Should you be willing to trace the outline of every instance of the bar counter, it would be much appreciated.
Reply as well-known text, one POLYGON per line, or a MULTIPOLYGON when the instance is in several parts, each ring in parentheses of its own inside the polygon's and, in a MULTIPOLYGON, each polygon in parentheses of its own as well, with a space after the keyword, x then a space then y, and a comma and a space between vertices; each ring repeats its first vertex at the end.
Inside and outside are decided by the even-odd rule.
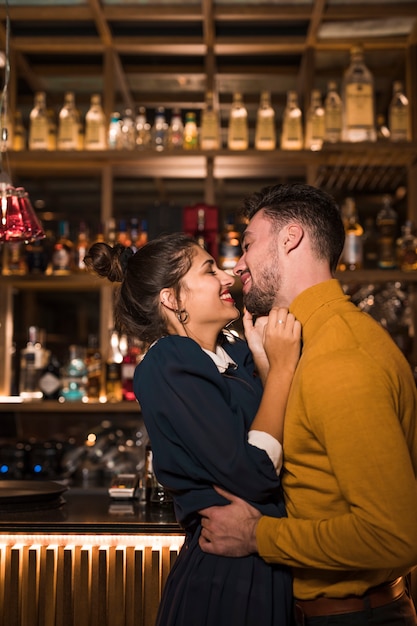
POLYGON ((154 626, 158 604, 166 579, 184 540, 183 532, 176 522, 171 505, 154 505, 134 500, 112 500, 104 487, 84 489, 70 487, 55 498, 42 501, 42 497, 36 502, 8 502, 0 505, 0 626, 154 626))

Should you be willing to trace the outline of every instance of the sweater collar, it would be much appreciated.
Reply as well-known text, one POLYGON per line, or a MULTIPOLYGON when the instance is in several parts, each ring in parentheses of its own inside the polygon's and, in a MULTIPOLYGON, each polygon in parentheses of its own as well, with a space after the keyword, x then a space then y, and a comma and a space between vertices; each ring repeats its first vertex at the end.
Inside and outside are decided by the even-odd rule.
POLYGON ((320 328, 326 321, 329 313, 328 306, 337 301, 344 302, 350 299, 343 291, 342 287, 337 279, 330 279, 308 288, 298 295, 290 305, 289 309, 300 322, 303 330, 303 344, 316 334, 320 328))

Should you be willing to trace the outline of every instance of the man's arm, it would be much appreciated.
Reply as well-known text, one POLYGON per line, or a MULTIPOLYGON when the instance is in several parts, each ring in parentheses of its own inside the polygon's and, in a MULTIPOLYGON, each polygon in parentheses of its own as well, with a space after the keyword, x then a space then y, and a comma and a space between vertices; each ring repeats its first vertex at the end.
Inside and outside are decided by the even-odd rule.
POLYGON ((256 535, 256 527, 261 516, 260 512, 245 501, 215 486, 216 491, 230 501, 230 505, 209 507, 200 511, 202 518, 202 530, 199 542, 201 549, 207 553, 233 557, 241 557, 257 552, 256 535))

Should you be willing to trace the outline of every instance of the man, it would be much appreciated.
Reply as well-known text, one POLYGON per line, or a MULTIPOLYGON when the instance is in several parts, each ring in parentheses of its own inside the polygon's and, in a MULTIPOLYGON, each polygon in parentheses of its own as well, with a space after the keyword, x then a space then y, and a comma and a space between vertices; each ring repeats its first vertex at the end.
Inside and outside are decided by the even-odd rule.
POLYGON ((337 204, 326 193, 306 185, 279 185, 262 190, 247 201, 246 212, 250 221, 243 237, 243 255, 234 270, 242 279, 245 305, 254 316, 265 315, 274 307, 287 307, 303 325, 303 348, 288 401, 284 429, 284 467, 282 475, 288 518, 276 519, 261 516, 248 504, 230 494, 224 494, 231 504, 202 510, 203 524, 200 547, 208 553, 241 556, 257 551, 268 562, 290 565, 293 571, 296 620, 299 625, 417 625, 416 613, 406 587, 405 577, 417 562, 417 391, 409 364, 381 326, 352 304, 333 275, 344 244, 344 231, 337 204))

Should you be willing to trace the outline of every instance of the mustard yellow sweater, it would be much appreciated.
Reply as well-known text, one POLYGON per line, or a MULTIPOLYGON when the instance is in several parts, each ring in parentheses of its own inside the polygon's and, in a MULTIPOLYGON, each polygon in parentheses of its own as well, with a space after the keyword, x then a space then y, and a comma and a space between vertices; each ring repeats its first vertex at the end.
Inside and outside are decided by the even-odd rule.
POLYGON ((300 599, 310 599, 321 595, 336 597, 362 593, 368 588, 408 572, 417 562, 417 393, 410 366, 385 330, 369 316, 352 304, 335 279, 310 287, 296 298, 290 309, 303 326, 303 352, 294 378, 287 409, 284 434, 284 460, 283 481, 288 519, 261 518, 257 528, 257 542, 260 555, 267 561, 292 566, 294 577, 294 595, 300 599))

